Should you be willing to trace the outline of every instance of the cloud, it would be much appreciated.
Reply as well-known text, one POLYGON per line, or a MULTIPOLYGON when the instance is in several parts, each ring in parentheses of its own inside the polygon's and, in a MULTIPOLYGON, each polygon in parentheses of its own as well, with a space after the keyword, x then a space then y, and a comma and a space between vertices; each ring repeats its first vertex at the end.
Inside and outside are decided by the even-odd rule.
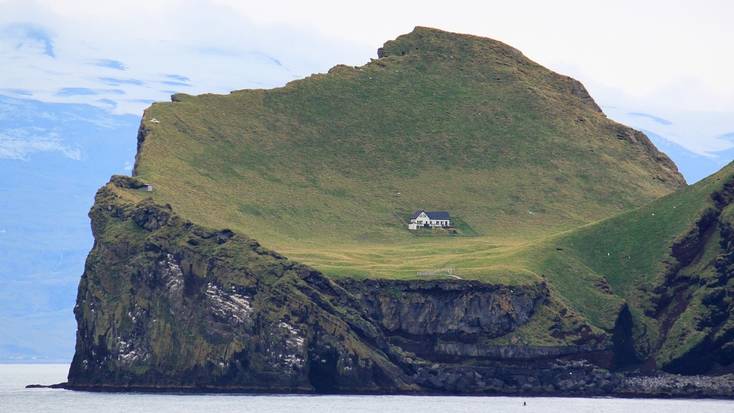
POLYGON ((375 45, 360 49, 338 37, 323 36, 318 29, 288 24, 263 25, 254 15, 244 15, 231 6, 215 0, 149 1, 109 2, 104 5, 89 0, 69 0, 62 3, 49 0, 0 0, 3 11, 0 15, 0 26, 25 20, 53 35, 54 65, 47 64, 49 57, 30 49, 18 50, 13 46, 3 47, 0 38, 0 65, 13 68, 0 75, 0 88, 14 88, 30 90, 34 98, 48 102, 89 104, 104 108, 112 107, 99 99, 109 99, 117 101, 112 113, 127 113, 139 115, 146 105, 142 102, 168 100, 170 93, 158 89, 180 89, 192 94, 209 93, 227 93, 233 90, 276 87, 316 72, 324 72, 337 63, 364 62, 374 55, 375 45), (191 31, 194 26, 207 26, 207 31, 191 31), (205 53, 209 49, 221 53, 205 53), (110 86, 125 93, 116 93, 110 86), (160 88, 149 87, 156 83, 160 88))
POLYGON ((182 82, 189 82, 190 80, 190 78, 182 75, 174 74, 166 74, 165 77, 171 79, 182 82))
POLYGON ((96 95, 99 93, 89 88, 77 87, 66 87, 57 91, 56 94, 58 96, 85 96, 96 95))
POLYGON ((107 99, 105 98, 103 99, 98 99, 97 102, 101 104, 107 108, 108 109, 113 109, 117 106, 117 102, 111 99, 107 99))
POLYGON ((81 160, 81 153, 80 149, 71 147, 63 143, 57 134, 39 129, 34 130, 34 129, 13 129, 0 132, 0 159, 23 160, 27 160, 31 154, 39 152, 56 152, 67 158, 74 160, 81 160))
POLYGON ((633 116, 641 117, 650 119, 660 124, 665 125, 672 125, 672 122, 666 119, 653 115, 645 113, 639 112, 629 112, 628 115, 633 116))
POLYGON ((10 43, 17 50, 25 50, 34 53, 40 53, 49 57, 55 58, 54 42, 51 36, 47 30, 41 26, 31 23, 11 23, 0 28, 0 35, 5 43, 10 43))
POLYGON ((114 86, 129 85, 136 85, 141 86, 145 84, 145 82, 141 80, 135 79, 124 79, 108 77, 100 77, 99 80, 104 83, 108 85, 114 86))
POLYGON ((235 57, 242 56, 243 52, 236 50, 227 49, 221 48, 214 46, 208 46, 206 47, 202 47, 195 50, 200 54, 205 55, 228 57, 235 57))
POLYGON ((92 62, 93 65, 106 68, 123 71, 128 70, 125 64, 117 60, 109 59, 97 59, 92 62))
POLYGON ((5 89, 0 89, 0 93, 4 93, 13 95, 26 96, 32 96, 32 92, 31 91, 26 89, 10 88, 3 88, 5 89))
MULTIPOLYGON (((106 94, 111 95, 124 95, 127 93, 121 89, 93 89, 82 87, 67 87, 61 89, 56 92, 56 96, 66 97, 85 96, 94 96, 106 94)), ((98 98, 96 101, 100 101, 98 98)))
POLYGON ((706 157, 711 157, 734 148, 734 142, 726 137, 727 132, 731 132, 733 125, 734 111, 725 112, 711 111, 677 111, 657 106, 654 102, 637 100, 630 97, 616 97, 617 105, 602 105, 603 110, 610 118, 627 125, 659 135, 695 154, 706 157))
POLYGON ((274 57, 262 52, 260 52, 254 51, 256 52, 251 52, 248 54, 262 58, 282 67, 283 65, 280 60, 274 57))
POLYGON ((167 80, 163 80, 165 81, 160 81, 160 83, 165 85, 172 86, 178 86, 189 87, 192 85, 189 83, 177 81, 167 80))
POLYGON ((729 53, 734 28, 727 19, 734 13, 734 2, 718 1, 693 12, 681 2, 619 0, 598 5, 593 11, 584 0, 560 0, 551 4, 526 0, 493 4, 456 0, 450 7, 430 0, 376 1, 356 15, 343 8, 330 7, 325 1, 272 0, 267 2, 242 2, 238 0, 134 0, 101 3, 90 0, 1 0, 0 28, 24 22, 28 26, 11 36, 0 36, 0 65, 7 68, 0 77, 0 88, 29 90, 35 99, 51 102, 86 103, 118 113, 140 114, 150 101, 168 100, 176 88, 191 94, 226 93, 232 90, 275 87, 316 72, 324 72, 336 64, 360 65, 368 61, 382 43, 421 25, 495 38, 516 47, 542 65, 581 80, 602 108, 616 107, 613 118, 654 131, 695 153, 706 154, 728 149, 734 142, 719 136, 734 129, 734 83, 729 80, 734 69, 734 54, 729 53), (65 88, 86 88, 89 93, 55 93, 65 88), (47 45, 56 58, 50 66, 47 45), (618 30, 620 20, 625 22, 625 30, 618 30), (205 31, 190 28, 207 27, 205 31))
POLYGON ((149 105, 155 102, 155 100, 151 99, 130 99, 129 101, 136 103, 141 103, 147 105, 149 105))

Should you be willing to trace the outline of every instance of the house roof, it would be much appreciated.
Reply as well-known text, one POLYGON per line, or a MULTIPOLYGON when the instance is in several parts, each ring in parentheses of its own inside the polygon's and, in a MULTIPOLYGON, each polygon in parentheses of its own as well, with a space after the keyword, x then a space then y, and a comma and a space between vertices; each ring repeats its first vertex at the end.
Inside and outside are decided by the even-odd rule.
POLYGON ((429 219, 438 220, 450 220, 449 212, 445 211, 432 211, 418 210, 420 211, 416 211, 412 216, 411 219, 416 219, 420 214, 424 212, 428 215, 429 219))

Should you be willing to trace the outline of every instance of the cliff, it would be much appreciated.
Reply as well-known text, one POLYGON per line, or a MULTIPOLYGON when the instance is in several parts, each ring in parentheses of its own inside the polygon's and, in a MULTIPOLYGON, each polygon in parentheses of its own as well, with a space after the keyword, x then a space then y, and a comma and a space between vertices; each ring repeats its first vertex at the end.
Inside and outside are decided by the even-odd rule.
MULTIPOLYGON (((558 279, 561 270, 568 277, 581 277, 595 274, 605 280, 610 294, 624 299, 629 311, 619 326, 626 331, 626 338, 619 340, 623 365, 649 373, 662 371, 687 375, 705 374, 712 376, 733 373, 734 361, 731 351, 734 337, 732 294, 734 290, 733 272, 731 265, 734 245, 732 236, 734 188, 734 164, 730 164, 717 173, 696 184, 640 208, 564 235, 553 241, 555 261, 574 264, 550 270, 547 274, 550 279, 558 279)), ((572 306, 582 313, 592 315, 594 304, 585 304, 573 299, 572 306)))
POLYGON ((535 394, 592 395, 604 394, 690 396, 731 394, 731 380, 682 379, 677 376, 650 378, 622 375, 619 362, 625 351, 623 339, 632 339, 623 322, 626 307, 620 308, 617 325, 612 331, 602 331, 590 325, 556 299, 544 282, 522 286, 494 285, 473 281, 449 280, 421 281, 330 279, 311 268, 289 260, 238 233, 203 228, 178 216, 169 206, 159 205, 145 195, 141 180, 115 176, 98 194, 90 214, 95 240, 81 280, 75 314, 78 322, 77 347, 66 388, 85 390, 366 393, 535 394), (542 337, 561 339, 564 344, 537 342, 542 337))
POLYGON ((375 60, 360 68, 341 66, 276 89, 240 91, 227 95, 173 96, 171 103, 151 105, 141 120, 134 177, 116 176, 98 192, 90 214, 95 242, 79 286, 75 315, 78 323, 76 352, 65 388, 88 390, 267 392, 723 396, 732 395, 732 299, 732 166, 693 186, 687 186, 675 167, 643 134, 607 119, 580 83, 535 64, 513 48, 493 40, 417 27, 413 32, 386 43, 375 60), (409 210, 431 206, 450 210, 461 235, 409 232, 402 221, 409 210), (449 265, 456 268, 453 278, 417 275, 449 265))
POLYGON ((387 344, 380 332, 349 303, 350 298, 341 288, 312 269, 289 261, 278 254, 263 248, 255 241, 227 230, 215 231, 204 229, 176 216, 170 208, 145 200, 135 203, 125 202, 120 187, 136 188, 135 179, 117 177, 97 194, 95 205, 90 213, 95 239, 80 286, 75 314, 79 325, 76 352, 69 375, 70 386, 77 388, 182 389, 205 389, 296 392, 350 390, 364 392, 386 389, 408 391, 414 386, 399 366, 404 357, 387 344))
POLYGON ((156 204, 149 199, 136 199, 142 183, 132 178, 116 177, 98 193, 91 215, 95 240, 80 286, 75 313, 79 325, 76 354, 69 373, 69 389, 309 392, 461 392, 601 392, 611 381, 610 374, 578 359, 580 355, 609 351, 605 335, 581 334, 571 326, 555 325, 559 333, 578 336, 576 346, 483 345, 527 326, 551 299, 546 285, 515 287, 449 280, 425 282, 330 280, 313 269, 288 260, 248 238, 227 230, 211 231, 178 217, 169 207, 156 204))

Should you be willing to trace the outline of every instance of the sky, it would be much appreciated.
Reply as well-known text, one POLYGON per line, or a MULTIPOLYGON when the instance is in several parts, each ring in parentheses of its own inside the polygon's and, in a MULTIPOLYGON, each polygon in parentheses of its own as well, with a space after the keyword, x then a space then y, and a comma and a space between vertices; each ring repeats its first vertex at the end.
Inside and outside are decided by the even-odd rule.
POLYGON ((93 243, 87 215, 95 192, 113 173, 122 174, 129 173, 130 161, 134 156, 136 148, 135 136, 140 119, 135 115, 114 115, 103 109, 81 104, 53 103, 0 96, 0 146, 5 148, 0 154, 0 361, 47 361, 68 362, 74 350, 75 326, 72 310, 85 258, 93 243))
POLYGON ((690 184, 712 173, 734 159, 734 52, 733 2, 712 0, 686 1, 595 1, 557 0, 551 1, 396 1, 373 0, 369 2, 263 0, 0 0, 0 286, 0 362, 69 361, 74 351, 74 323, 72 311, 78 283, 92 240, 87 214, 96 190, 115 173, 131 173, 141 112, 154 101, 167 101, 173 93, 226 93, 236 89, 277 87, 314 73, 325 72, 336 64, 361 65, 376 57, 377 47, 419 25, 494 38, 517 48, 536 62, 581 81, 610 118, 642 130, 675 161, 690 184))
POLYGON ((545 66, 583 81, 601 106, 629 123, 654 119, 622 116, 627 113, 643 113, 671 122, 650 124, 656 133, 697 154, 707 156, 734 146, 727 134, 734 132, 731 115, 734 111, 734 53, 730 53, 734 34, 734 1, 553 1, 375 1, 359 3, 329 1, 153 0, 103 1, 73 0, 58 1, 0 0, 0 61, 4 68, 0 77, 0 93, 17 97, 26 95, 43 101, 87 103, 118 113, 138 114, 154 100, 167 100, 170 93, 225 93, 233 89, 273 87, 315 72, 324 72, 338 63, 358 65, 368 62, 382 43, 421 25, 491 37, 512 45, 545 66))

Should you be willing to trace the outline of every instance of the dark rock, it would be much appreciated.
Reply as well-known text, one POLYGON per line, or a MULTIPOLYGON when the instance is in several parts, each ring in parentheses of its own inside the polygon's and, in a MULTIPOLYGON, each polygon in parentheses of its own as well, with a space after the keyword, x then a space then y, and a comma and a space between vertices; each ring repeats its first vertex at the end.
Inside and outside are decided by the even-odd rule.
POLYGON ((543 287, 518 287, 496 286, 476 282, 457 280, 429 281, 392 281, 370 280, 361 281, 345 280, 340 284, 359 299, 373 320, 378 320, 384 329, 392 334, 407 336, 456 337, 467 337, 482 335, 491 338, 502 336, 524 324, 529 320, 540 305, 548 299, 548 291, 543 287))
POLYGON ((135 209, 130 218, 140 227, 150 231, 156 230, 167 224, 171 216, 171 211, 170 207, 161 207, 149 202, 147 204, 135 209))
MULTIPOLYGON (((456 394, 669 395, 687 397, 725 394, 732 378, 690 380, 671 375, 663 379, 611 372, 608 367, 636 370, 643 357, 637 351, 634 320, 626 306, 622 306, 613 333, 595 332, 560 303, 554 303, 545 283, 522 286, 491 285, 475 281, 451 280, 394 281, 345 279, 335 282, 310 267, 290 261, 241 234, 202 228, 178 217, 170 206, 161 206, 148 199, 134 204, 116 195, 117 188, 133 189, 134 181, 118 178, 99 191, 91 215, 95 242, 80 283, 75 314, 78 323, 76 351, 65 388, 108 391, 238 391, 345 393, 443 393, 456 394), (559 309, 548 333, 568 345, 527 345, 512 336, 550 307, 559 309)), ((714 354, 707 362, 718 365, 734 360, 731 332, 718 325, 714 329, 719 335, 690 351, 686 363, 699 363, 706 352, 714 354)), ((710 313, 705 325, 721 323, 721 313, 729 309, 728 293, 719 284, 702 298, 710 313)))
POLYGON ((146 187, 146 184, 138 178, 120 175, 113 175, 110 180, 110 183, 120 188, 133 189, 141 189, 146 187))
POLYGON ((706 397, 731 398, 734 394, 734 375, 710 376, 684 376, 669 374, 660 374, 652 376, 631 376, 624 378, 616 389, 616 393, 623 396, 648 397, 706 397))
POLYGON ((411 391, 411 381, 399 365, 403 357, 395 353, 376 329, 355 310, 330 304, 345 299, 337 295, 345 292, 318 274, 269 252, 254 242, 227 230, 212 232, 189 224, 174 215, 170 208, 147 201, 128 205, 108 189, 102 189, 91 214, 96 240, 81 281, 75 314, 78 322, 77 347, 70 371, 68 387, 82 389, 182 389, 303 392, 308 391, 411 391), (129 220, 146 231, 117 236, 129 220))

